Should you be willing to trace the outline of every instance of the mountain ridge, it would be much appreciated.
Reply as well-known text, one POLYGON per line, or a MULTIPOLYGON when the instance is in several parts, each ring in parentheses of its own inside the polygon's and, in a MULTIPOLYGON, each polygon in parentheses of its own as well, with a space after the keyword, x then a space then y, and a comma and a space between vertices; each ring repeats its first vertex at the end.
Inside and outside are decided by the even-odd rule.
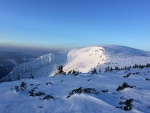
POLYGON ((33 57, 33 56, 22 53, 16 52, 8 52, 0 51, 0 78, 5 76, 11 72, 15 67, 22 63, 30 61, 34 59, 36 57, 33 57))
POLYGON ((122 46, 112 45, 106 46, 102 46, 88 47, 73 49, 66 50, 61 52, 47 54, 40 57, 30 62, 24 63, 20 65, 10 73, 10 74, 2 79, 6 81, 15 80, 19 77, 19 78, 30 77, 30 76, 39 77, 50 76, 54 75, 60 65, 63 65, 64 68, 63 68, 65 72, 67 72, 71 70, 74 70, 79 71, 83 73, 87 73, 93 69, 93 68, 100 69, 104 69, 108 66, 114 67, 119 66, 117 67, 132 66, 138 64, 140 65, 145 64, 150 62, 150 52, 148 52, 128 47, 122 46))

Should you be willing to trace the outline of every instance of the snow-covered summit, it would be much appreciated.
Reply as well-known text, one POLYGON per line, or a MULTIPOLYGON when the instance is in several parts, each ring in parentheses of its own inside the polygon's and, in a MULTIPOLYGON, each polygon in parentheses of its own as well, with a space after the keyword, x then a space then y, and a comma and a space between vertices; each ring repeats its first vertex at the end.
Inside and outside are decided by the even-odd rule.
POLYGON ((31 77, 29 76, 40 77, 54 75, 60 65, 62 65, 64 66, 63 70, 66 72, 73 70, 79 71, 83 73, 87 73, 88 72, 92 69, 95 68, 100 69, 98 68, 103 69, 108 66, 112 66, 113 67, 117 66, 122 67, 127 66, 131 66, 135 64, 145 64, 150 62, 150 52, 146 52, 141 50, 131 48, 122 46, 115 46, 111 45, 113 46, 103 46, 89 47, 74 49, 64 51, 56 53, 52 53, 45 55, 42 56, 33 61, 21 64, 8 75, 2 79, 6 81, 15 80, 19 77, 20 78, 31 77))
POLYGON ((129 47, 116 45, 105 45, 100 47, 106 48, 104 49, 110 54, 121 54, 126 55, 141 56, 150 56, 150 52, 148 52, 141 50, 129 47))

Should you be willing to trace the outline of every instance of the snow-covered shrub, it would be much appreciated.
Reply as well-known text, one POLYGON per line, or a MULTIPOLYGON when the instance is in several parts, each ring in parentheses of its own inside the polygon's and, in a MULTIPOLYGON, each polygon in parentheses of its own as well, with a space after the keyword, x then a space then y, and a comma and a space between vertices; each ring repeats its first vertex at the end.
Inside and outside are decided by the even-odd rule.
POLYGON ((130 73, 125 76, 122 77, 127 78, 132 74, 130 73))
POLYGON ((146 78, 144 79, 148 81, 149 79, 150 81, 150 79, 146 78))
POLYGON ((116 108, 120 108, 126 111, 132 110, 132 105, 133 107, 132 102, 135 100, 133 99, 127 99, 127 100, 123 102, 119 102, 119 105, 122 105, 116 108))
POLYGON ((103 90, 100 91, 102 92, 109 92, 109 90, 107 89, 103 90))
POLYGON ((77 76, 79 73, 79 71, 75 71, 74 69, 72 70, 71 70, 66 74, 74 74, 72 75, 77 76))
POLYGON ((25 82, 21 82, 20 86, 15 86, 15 90, 18 91, 24 91, 26 89, 26 85, 27 85, 25 82))
POLYGON ((97 71, 95 67, 91 72, 91 74, 97 74, 97 71))
POLYGON ((61 66, 63 65, 59 66, 57 70, 59 70, 54 74, 60 75, 61 74, 65 74, 67 73, 63 71, 63 66, 61 66))
POLYGON ((26 88, 27 83, 23 82, 21 82, 20 88, 23 92, 26 88))
POLYGON ((15 90, 18 91, 20 91, 19 86, 15 86, 15 90))
POLYGON ((93 79, 89 79, 86 81, 91 81, 93 79))
POLYGON ((93 88, 88 88, 82 89, 84 88, 80 87, 76 89, 75 89, 68 93, 70 94, 65 98, 68 98, 74 94, 77 93, 79 94, 84 93, 96 93, 96 90, 93 88))
POLYGON ((125 81, 122 85, 123 86, 118 86, 117 90, 116 88, 117 91, 124 90, 126 88, 132 88, 136 86, 132 86, 128 85, 125 81))
POLYGON ((52 84, 53 83, 49 82, 45 84, 48 85, 50 84, 51 86, 52 84))
POLYGON ((75 77, 76 76, 79 74, 79 71, 77 71, 73 70, 72 73, 75 77))
POLYGON ((36 95, 34 96, 38 96, 45 95, 45 93, 43 92, 39 92, 34 94, 36 95))
POLYGON ((43 99, 43 100, 46 99, 54 99, 54 97, 50 95, 46 95, 43 99))

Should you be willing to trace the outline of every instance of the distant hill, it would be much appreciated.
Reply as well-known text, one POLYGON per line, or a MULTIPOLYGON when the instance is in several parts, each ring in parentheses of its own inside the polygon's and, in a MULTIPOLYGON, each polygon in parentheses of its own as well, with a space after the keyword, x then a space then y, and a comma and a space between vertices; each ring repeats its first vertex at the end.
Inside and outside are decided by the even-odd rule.
POLYGON ((7 75, 16 67, 20 64, 25 62, 32 61, 35 57, 25 54, 16 52, 4 52, 0 51, 0 78, 1 78, 7 75))

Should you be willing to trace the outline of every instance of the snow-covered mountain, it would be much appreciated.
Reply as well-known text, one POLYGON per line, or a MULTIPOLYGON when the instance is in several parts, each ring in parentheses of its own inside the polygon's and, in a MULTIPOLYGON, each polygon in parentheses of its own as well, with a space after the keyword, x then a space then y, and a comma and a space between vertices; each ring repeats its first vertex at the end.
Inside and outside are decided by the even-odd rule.
POLYGON ((51 113, 49 112, 56 113, 128 113, 149 113, 150 107, 150 89, 149 85, 150 79, 150 52, 146 52, 144 51, 122 46, 98 46, 96 47, 90 47, 67 50, 66 51, 44 55, 30 62, 23 63, 17 67, 7 76, 3 80, 7 81, 16 80, 18 81, 4 82, 0 83, 0 113, 51 113), (72 74, 49 76, 54 75, 60 65, 64 66, 63 70, 67 72, 71 70, 78 70, 83 73, 72 74), (88 72, 94 69, 93 68, 97 69, 97 73, 88 72), (119 69, 110 70, 110 67, 114 68, 118 67, 119 69), (17 76, 24 79, 17 80, 17 76), (108 70, 109 65, 109 71, 105 71, 106 66, 108 70), (34 79, 32 78, 29 79, 30 76, 34 76, 34 79), (99 68, 101 71, 98 72, 99 68))
POLYGON ((70 72, 68 71, 73 70, 79 71, 83 73, 86 73, 90 71, 94 68, 102 70, 108 66, 114 67, 118 66, 116 67, 132 66, 136 64, 141 65, 145 64, 150 62, 150 52, 147 52, 140 50, 127 47, 114 45, 112 46, 102 46, 90 47, 74 49, 64 51, 60 52, 47 54, 40 57, 30 62, 24 63, 20 65, 11 72, 10 74, 3 78, 4 81, 17 80, 18 76, 20 78, 24 78, 32 76, 37 77, 43 77, 47 76, 54 75, 60 65, 64 66, 63 70, 66 72, 70 72))
POLYGON ((35 57, 21 53, 15 52, 2 52, 1 50, 0 55, 0 78, 1 78, 7 75, 17 66, 22 63, 30 61, 34 59, 35 57))

